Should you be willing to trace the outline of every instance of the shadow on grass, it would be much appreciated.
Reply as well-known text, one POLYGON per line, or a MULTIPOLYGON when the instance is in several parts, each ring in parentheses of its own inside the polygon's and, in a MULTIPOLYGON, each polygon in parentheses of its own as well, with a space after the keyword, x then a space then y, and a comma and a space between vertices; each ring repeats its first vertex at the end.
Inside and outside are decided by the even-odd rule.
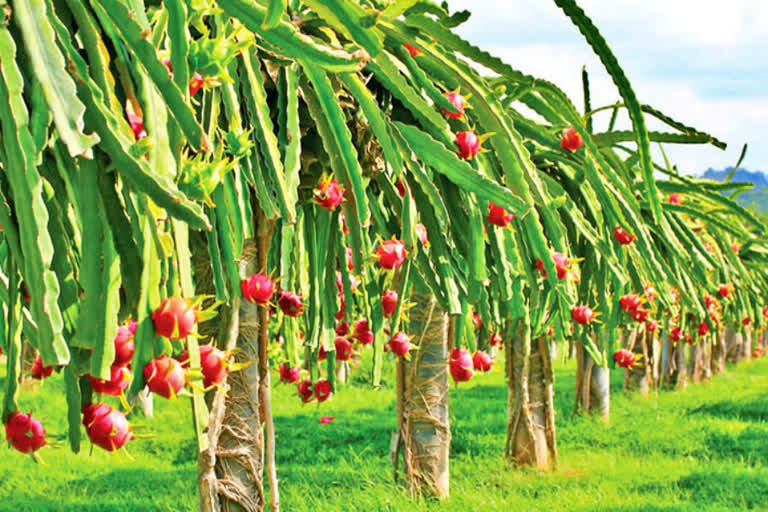
POLYGON ((33 494, 34 488, 21 489, 14 496, 14 511, 31 511, 40 512, 49 511, 106 512, 121 511, 144 512, 194 510, 197 504, 196 471, 156 470, 143 467, 136 469, 130 468, 120 469, 104 474, 91 474, 83 478, 70 480, 62 484, 54 491, 42 496, 33 494))
POLYGON ((746 421, 752 421, 763 422, 768 421, 768 400, 754 400, 747 402, 741 402, 729 400, 709 404, 703 405, 694 409, 689 410, 687 414, 704 414, 716 417, 730 419, 738 419, 746 421))
POLYGON ((681 490, 688 492, 692 501, 701 505, 709 505, 713 503, 717 503, 730 507, 734 510, 752 510, 758 507, 764 508, 768 502, 768 471, 760 470, 755 472, 739 471, 724 471, 714 470, 694 472, 678 480, 677 484, 681 490))
POLYGON ((749 426, 736 436, 726 432, 712 432, 705 440, 705 444, 709 453, 715 458, 724 459, 745 464, 750 466, 763 465, 768 462, 768 432, 766 428, 753 427, 749 426))

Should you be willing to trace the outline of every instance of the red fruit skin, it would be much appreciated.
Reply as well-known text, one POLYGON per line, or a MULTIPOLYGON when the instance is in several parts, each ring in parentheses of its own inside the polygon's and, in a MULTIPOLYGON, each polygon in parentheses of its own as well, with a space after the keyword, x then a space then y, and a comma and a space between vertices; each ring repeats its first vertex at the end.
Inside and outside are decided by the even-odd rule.
POLYGON ((45 431, 40 420, 32 417, 31 414, 26 414, 16 411, 9 415, 5 425, 6 440, 17 450, 22 453, 34 453, 46 444, 45 431))
POLYGON ((339 303, 339 308, 335 316, 336 320, 341 320, 345 317, 346 304, 346 300, 343 292, 337 295, 339 303))
POLYGON ((673 193, 669 195, 669 203, 672 204, 678 205, 682 204, 683 200, 681 195, 676 193, 673 193))
POLYGON ((190 81, 189 86, 189 93, 190 97, 194 97, 204 85, 204 78, 199 72, 195 71, 190 81))
POLYGON ((632 293, 630 293, 623 296, 619 299, 620 306, 622 310, 626 312, 631 314, 635 310, 642 306, 642 299, 638 296, 632 293))
POLYGON ((201 370, 203 375, 204 385, 206 388, 217 385, 221 385, 229 374, 229 355, 225 352, 209 344, 199 346, 201 361, 201 370))
POLYGON ((125 389, 130 385, 131 377, 131 372, 127 367, 123 366, 113 365, 111 368, 111 377, 109 381, 96 378, 90 375, 88 376, 91 386, 96 393, 114 396, 120 396, 125 389))
POLYGON ((314 394, 313 387, 310 377, 305 378, 297 383, 297 388, 298 394, 301 399, 303 403, 307 403, 313 400, 314 394))
POLYGON ((157 334, 173 340, 183 339, 191 333, 197 322, 197 315, 195 309, 190 307, 186 299, 178 297, 168 297, 162 301, 160 305, 153 313, 151 317, 157 334))
POLYGON ((681 328, 677 327, 673 327, 670 331, 670 332, 669 336, 671 341, 674 343, 678 342, 682 340, 683 336, 681 328))
POLYGON ((495 205, 493 202, 489 201, 489 211, 487 219, 490 224, 500 227, 504 227, 508 226, 515 217, 515 215, 508 212, 505 208, 495 205))
POLYGON ((350 359, 352 352, 352 345, 346 338, 342 337, 335 337, 335 355, 336 361, 347 361, 350 359))
POLYGON ((593 321, 594 317, 594 312, 587 306, 582 305, 572 308, 572 319, 577 323, 581 325, 588 325, 593 321))
POLYGON ((327 210, 332 211, 342 203, 344 198, 344 190, 343 188, 336 179, 324 179, 319 186, 314 192, 314 200, 318 205, 327 210))
POLYGON ((633 367, 636 361, 636 357, 634 353, 627 349, 618 349, 614 354, 614 359, 617 365, 622 368, 628 369, 633 367))
POLYGON ((388 317, 393 315, 396 311, 399 296, 397 292, 393 290, 389 290, 383 294, 381 300, 382 308, 384 315, 388 317))
POLYGON ((653 332, 657 331, 659 326, 657 322, 653 320, 650 320, 646 322, 646 330, 649 332, 653 332))
POLYGON ((473 323, 478 330, 482 330, 483 324, 482 319, 476 310, 474 313, 473 311, 473 323))
POLYGON ((398 357, 404 357, 410 350, 412 345, 409 336, 403 332, 398 332, 389 340, 388 345, 391 351, 398 357))
POLYGON ((53 366, 44 366, 40 355, 37 355, 31 366, 30 370, 31 378, 39 380, 50 377, 53 371, 53 366))
POLYGON ((287 383, 294 383, 299 381, 300 375, 300 369, 295 367, 289 367, 286 363, 282 363, 279 367, 280 377, 280 382, 287 383))
POLYGON ((742 320, 742 324, 745 326, 749 326, 751 322, 749 317, 744 317, 742 320))
POLYGON ((578 131, 573 128, 568 128, 562 134, 560 143, 562 148, 567 151, 574 152, 580 149, 583 145, 583 141, 578 131))
POLYGON ((244 299, 253 304, 263 305, 268 304, 274 292, 274 283, 269 277, 263 274, 254 274, 241 282, 241 292, 244 299))
POLYGON ((135 344, 133 339, 136 328, 136 322, 131 322, 130 326, 120 325, 118 328, 117 333, 114 339, 115 355, 113 366, 123 366, 129 364, 133 357, 135 350, 135 344))
POLYGON ((152 360, 145 366, 143 371, 146 383, 149 390, 167 399, 174 398, 185 385, 185 376, 180 362, 165 355, 161 355, 152 360))
POLYGON ((636 236, 633 235, 624 230, 621 226, 615 226, 613 232, 614 239, 621 245, 630 245, 636 240, 636 236))
POLYGON ((456 144, 458 147, 458 155, 463 159, 467 160, 471 159, 481 151, 481 145, 478 137, 473 131, 463 131, 456 134, 456 144))
POLYGON ((315 397, 319 402, 323 402, 329 399, 332 395, 332 390, 330 382, 326 379, 321 378, 315 383, 314 388, 314 393, 315 397))
POLYGON ((278 300, 278 304, 283 313, 292 317, 298 317, 303 311, 303 304, 302 299, 298 294, 285 290, 281 292, 278 300))
POLYGON ((382 241, 376 252, 378 259, 378 263, 383 269, 391 270, 399 267, 405 262, 406 252, 404 243, 400 240, 391 239, 382 241))
POLYGON ((136 139, 137 140, 141 139, 147 136, 147 133, 144 126, 143 122, 143 118, 137 114, 129 110, 126 110, 126 116, 128 120, 130 128, 133 132, 136 139))
POLYGON ((128 423, 123 413, 105 404, 87 404, 83 406, 83 423, 85 426, 87 434, 92 443, 108 451, 115 451, 121 448, 133 437, 128 423))
MULTIPOLYGON (((570 272, 570 260, 563 254, 556 252, 552 255, 555 266, 558 280, 565 280, 570 272)), ((536 267, 545 279, 547 275, 542 259, 536 259, 536 267)))
POLYGON ((454 119, 462 119, 465 109, 465 98, 457 91, 452 91, 444 94, 444 95, 451 103, 455 108, 457 112, 455 113, 448 110, 444 108, 442 110, 443 114, 449 118, 454 119))
POLYGON ((349 324, 346 322, 340 322, 337 326, 335 330, 336 335, 339 336, 346 336, 349 332, 349 324))
POLYGON ((731 291, 729 285, 725 284, 719 287, 718 293, 720 297, 725 298, 729 296, 731 291))
POLYGON ((649 311, 643 308, 637 308, 631 312, 631 316, 634 321, 639 323, 643 323, 647 320, 649 315, 649 311))
POLYGON ((464 348, 457 348, 452 351, 449 363, 449 369, 453 379, 456 383, 469 381, 474 373, 474 365, 472 356, 464 348))
POLYGON ((419 239, 423 246, 428 246, 429 242, 427 232, 425 226, 421 223, 417 223, 415 227, 416 232, 419 239))
POLYGON ((489 345, 493 347, 499 345, 497 346, 501 347, 503 343, 502 339, 499 335, 498 333, 492 333, 490 336, 489 341, 489 345))
POLYGON ((474 370, 475 369, 482 372, 487 372, 491 370, 494 364, 494 360, 490 355, 483 351, 477 351, 472 358, 474 370))
POLYGON ((354 331, 353 338, 363 345, 368 345, 372 343, 374 339, 373 331, 368 328, 368 324, 367 319, 361 319, 354 324, 354 331))
POLYGON ((703 336, 709 333, 709 327, 705 320, 703 321, 699 324, 698 329, 698 335, 703 336))
POLYGON ((408 51, 411 56, 412 57, 416 57, 420 55, 421 55, 422 51, 420 49, 416 48, 408 43, 403 43, 403 45, 408 51))

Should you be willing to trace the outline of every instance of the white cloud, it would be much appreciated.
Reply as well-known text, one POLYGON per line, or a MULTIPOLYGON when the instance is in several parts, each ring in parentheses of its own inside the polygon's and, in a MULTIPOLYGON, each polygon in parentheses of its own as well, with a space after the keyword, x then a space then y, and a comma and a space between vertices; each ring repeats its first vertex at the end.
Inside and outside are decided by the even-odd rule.
MULTIPOLYGON (((686 172, 701 172, 708 167, 722 167, 735 164, 743 142, 750 142, 750 151, 743 165, 768 171, 768 145, 759 143, 768 131, 768 90, 757 85, 768 81, 768 71, 764 53, 768 47, 768 2, 756 0, 733 0, 726 2, 711 0, 581 0, 581 4, 606 38, 626 71, 641 102, 650 104, 682 122, 713 134, 729 143, 727 152, 704 146, 668 146, 668 155, 686 172)), ((618 92, 598 59, 572 24, 551 1, 511 0, 503 3, 489 0, 448 0, 452 9, 470 9, 474 15, 460 30, 468 39, 492 52, 522 71, 548 79, 558 84, 581 107, 581 66, 586 65, 591 77, 593 106, 617 101, 618 92)), ((652 129, 661 127, 649 120, 652 129)))

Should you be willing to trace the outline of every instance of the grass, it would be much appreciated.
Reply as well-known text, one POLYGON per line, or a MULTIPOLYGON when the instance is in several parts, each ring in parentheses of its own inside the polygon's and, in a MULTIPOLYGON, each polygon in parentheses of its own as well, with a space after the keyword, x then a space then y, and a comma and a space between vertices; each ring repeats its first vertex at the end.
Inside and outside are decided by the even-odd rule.
MULTIPOLYGON (((733 368, 712 382, 648 398, 620 393, 621 374, 614 371, 611 426, 605 426, 589 417, 572 417, 574 371, 572 363, 559 363, 557 369, 557 436, 561 459, 559 470, 550 474, 506 469, 503 457, 506 391, 501 370, 478 377, 451 392, 452 425, 451 497, 443 502, 412 502, 404 489, 392 482, 392 469, 387 457, 394 424, 394 397, 390 386, 376 392, 357 385, 349 386, 327 403, 302 407, 292 386, 277 386, 274 393, 281 499, 285 512, 320 511, 488 511, 503 510, 574 511, 707 511, 768 510, 768 358, 733 368), (330 425, 318 425, 319 416, 337 416, 330 425)), ((45 381, 45 394, 27 388, 22 396, 22 407, 43 418, 52 440, 60 439, 60 446, 41 450, 46 465, 36 465, 30 458, 0 447, 0 511, 175 511, 197 509, 195 451, 187 400, 156 400, 155 419, 132 419, 139 433, 150 435, 129 444, 130 458, 124 453, 110 454, 95 448, 92 453, 86 439, 82 454, 71 454, 64 444, 65 435, 63 390, 59 376, 45 381)))

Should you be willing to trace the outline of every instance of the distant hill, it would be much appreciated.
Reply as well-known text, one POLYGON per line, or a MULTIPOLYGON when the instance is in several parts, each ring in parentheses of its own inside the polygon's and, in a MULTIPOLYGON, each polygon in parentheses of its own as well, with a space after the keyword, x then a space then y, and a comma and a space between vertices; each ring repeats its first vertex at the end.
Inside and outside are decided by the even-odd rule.
MULTIPOLYGON (((768 211, 768 177, 763 171, 752 171, 742 168, 738 168, 731 179, 732 182, 749 182, 754 183, 755 187, 751 190, 743 193, 736 198, 737 202, 746 207, 753 205, 756 210, 764 213, 768 211)), ((702 178, 710 179, 722 182, 733 168, 731 167, 721 170, 709 169, 703 173, 702 178)))

